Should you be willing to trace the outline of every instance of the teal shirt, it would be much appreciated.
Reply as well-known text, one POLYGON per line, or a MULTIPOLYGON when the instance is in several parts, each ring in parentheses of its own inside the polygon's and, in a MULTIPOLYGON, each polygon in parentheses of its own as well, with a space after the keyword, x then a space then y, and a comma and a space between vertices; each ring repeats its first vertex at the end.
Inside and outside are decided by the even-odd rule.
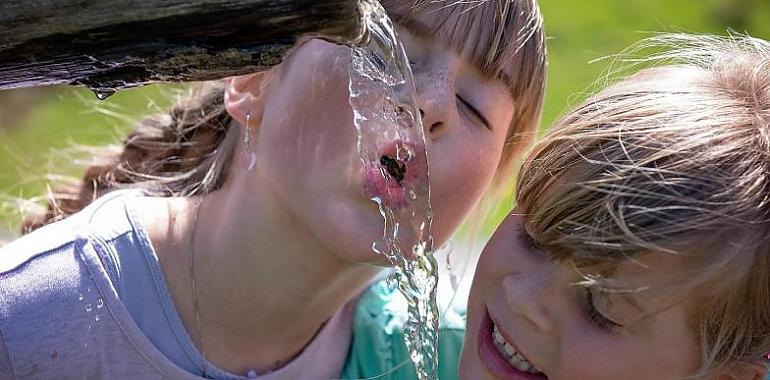
MULTIPOLYGON (((404 328, 407 317, 407 303, 397 290, 392 289, 383 281, 378 281, 361 295, 353 320, 353 336, 347 362, 341 375, 341 379, 413 380, 417 380, 415 369, 404 342, 404 328)), ((458 367, 465 331, 465 308, 449 308, 440 319, 438 355, 439 354, 438 380, 458 380, 458 367)))

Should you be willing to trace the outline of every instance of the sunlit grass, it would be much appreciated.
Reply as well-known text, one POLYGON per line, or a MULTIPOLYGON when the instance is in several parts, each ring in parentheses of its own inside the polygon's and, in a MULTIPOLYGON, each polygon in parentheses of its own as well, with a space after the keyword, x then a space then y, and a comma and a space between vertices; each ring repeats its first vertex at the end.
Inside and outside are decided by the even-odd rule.
POLYGON ((176 86, 150 86, 145 88, 122 91, 105 101, 100 101, 90 92, 82 88, 62 87, 53 89, 27 111, 25 117, 14 125, 0 129, 0 229, 17 230, 21 210, 31 207, 24 199, 43 195, 51 177, 81 177, 83 169, 76 160, 89 158, 77 153, 79 146, 96 146, 111 143, 119 143, 135 121, 150 113, 158 112, 170 106, 176 86))

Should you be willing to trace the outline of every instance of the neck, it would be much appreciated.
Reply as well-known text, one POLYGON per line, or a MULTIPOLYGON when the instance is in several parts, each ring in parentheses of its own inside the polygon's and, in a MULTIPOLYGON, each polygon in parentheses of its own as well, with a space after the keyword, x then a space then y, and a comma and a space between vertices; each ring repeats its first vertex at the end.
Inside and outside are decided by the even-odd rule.
POLYGON ((263 371, 276 368, 291 360, 311 341, 322 325, 356 295, 381 270, 377 267, 352 263, 341 258, 327 248, 305 228, 295 216, 267 191, 251 188, 236 177, 228 186, 204 197, 198 215, 195 236, 190 240, 198 200, 184 200, 186 233, 180 233, 176 246, 187 248, 192 241, 194 256, 194 277, 190 278, 189 264, 189 250, 175 254, 177 263, 170 259, 164 271, 177 273, 175 284, 169 281, 174 300, 187 330, 201 349, 196 318, 200 317, 200 333, 203 338, 202 350, 207 360, 224 369, 237 373, 252 369, 263 371), (191 290, 191 281, 196 282, 197 316, 191 290))

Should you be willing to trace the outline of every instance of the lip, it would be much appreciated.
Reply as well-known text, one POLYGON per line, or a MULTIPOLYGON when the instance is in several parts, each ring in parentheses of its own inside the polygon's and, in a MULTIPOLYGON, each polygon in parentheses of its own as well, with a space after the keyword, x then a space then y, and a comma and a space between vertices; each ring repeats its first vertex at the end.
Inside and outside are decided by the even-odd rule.
POLYGON ((387 178, 383 175, 379 164, 370 162, 365 165, 364 172, 363 194, 368 198, 376 201, 386 207, 395 210, 399 210, 406 207, 407 203, 406 190, 395 179, 387 178))
MULTIPOLYGON (((496 378, 510 380, 543 380, 548 378, 543 375, 537 375, 521 371, 512 366, 497 350, 492 340, 492 332, 494 323, 487 309, 482 321, 477 341, 477 350, 480 359, 490 373, 496 378)), ((506 340, 512 345, 517 352, 521 352, 519 350, 508 336, 505 336, 506 340)))

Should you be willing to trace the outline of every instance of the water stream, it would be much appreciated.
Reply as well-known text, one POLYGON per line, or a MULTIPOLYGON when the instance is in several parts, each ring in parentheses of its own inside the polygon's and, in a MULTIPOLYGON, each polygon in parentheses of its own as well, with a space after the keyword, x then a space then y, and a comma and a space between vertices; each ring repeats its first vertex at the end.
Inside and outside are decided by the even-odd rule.
POLYGON ((437 265, 433 253, 433 243, 431 231, 432 218, 425 139, 419 109, 416 103, 413 77, 403 46, 397 38, 393 24, 377 0, 363 0, 364 18, 371 37, 367 44, 352 48, 352 62, 350 72, 350 101, 358 134, 358 149, 366 174, 363 194, 376 202, 384 221, 383 239, 373 243, 373 251, 386 256, 396 269, 393 280, 408 302, 408 320, 405 329, 405 340, 420 380, 436 379, 438 362, 437 348, 438 330, 438 309, 436 305, 437 265))

